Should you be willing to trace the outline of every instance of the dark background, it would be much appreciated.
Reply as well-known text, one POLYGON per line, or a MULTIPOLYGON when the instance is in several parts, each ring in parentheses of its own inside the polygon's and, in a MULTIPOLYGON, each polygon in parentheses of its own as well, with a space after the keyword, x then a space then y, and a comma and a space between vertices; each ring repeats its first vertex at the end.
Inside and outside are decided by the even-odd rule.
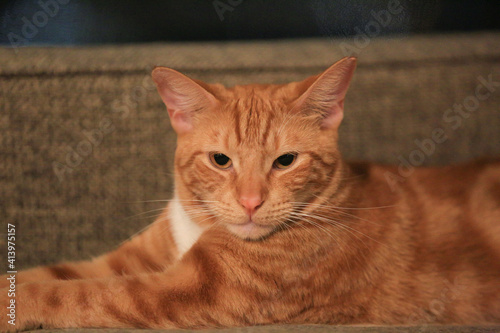
MULTIPOLYGON (((386 10, 390 0, 309 0, 305 1, 291 0, 164 0, 160 1, 104 0, 13 0, 0 2, 0 23, 1 27, 0 44, 7 45, 14 43, 21 45, 67 45, 172 41, 223 40, 315 37, 323 36, 342 37, 354 35, 372 19, 372 11, 386 10), (42 4, 49 8, 50 15, 44 14, 42 4), (24 27, 27 23, 37 23, 39 27, 24 27), (215 7, 219 8, 219 15, 215 7)), ((449 32, 453 31, 500 30, 500 0, 486 1, 433 0, 429 1, 399 0, 404 9, 404 15, 395 16, 390 24, 382 29, 378 35, 449 32)))

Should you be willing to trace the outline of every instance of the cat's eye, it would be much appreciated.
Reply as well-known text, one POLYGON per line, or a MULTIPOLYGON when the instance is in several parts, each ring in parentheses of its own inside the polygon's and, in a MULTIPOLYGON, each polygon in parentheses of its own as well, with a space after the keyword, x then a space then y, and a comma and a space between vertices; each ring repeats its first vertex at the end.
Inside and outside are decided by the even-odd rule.
POLYGON ((213 152, 209 154, 211 162, 218 168, 222 169, 226 169, 229 168, 232 164, 232 162, 230 158, 222 153, 213 152))
POLYGON ((295 160, 296 160, 297 154, 293 153, 288 153, 278 157, 274 162, 273 166, 276 168, 281 169, 285 169, 292 165, 295 160))

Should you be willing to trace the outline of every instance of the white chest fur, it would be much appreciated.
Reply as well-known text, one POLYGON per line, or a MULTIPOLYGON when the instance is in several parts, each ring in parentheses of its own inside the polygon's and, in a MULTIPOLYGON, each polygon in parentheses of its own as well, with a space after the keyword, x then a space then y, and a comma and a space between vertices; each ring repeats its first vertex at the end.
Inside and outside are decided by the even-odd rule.
POLYGON ((198 239, 203 232, 203 228, 191 220, 185 211, 178 199, 174 197, 170 204, 169 210, 171 227, 172 233, 179 252, 179 257, 182 257, 192 246, 198 239))

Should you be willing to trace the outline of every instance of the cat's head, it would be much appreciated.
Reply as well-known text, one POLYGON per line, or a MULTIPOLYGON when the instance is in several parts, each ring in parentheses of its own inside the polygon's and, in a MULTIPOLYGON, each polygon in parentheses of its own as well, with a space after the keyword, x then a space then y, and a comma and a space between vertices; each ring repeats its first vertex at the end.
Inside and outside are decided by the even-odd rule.
POLYGON ((348 57, 337 62, 321 74, 302 81, 281 85, 249 85, 226 88, 221 85, 214 85, 191 79, 176 71, 162 67, 155 68, 153 74, 159 93, 167 108, 171 123, 178 136, 175 164, 176 173, 175 184, 177 196, 192 219, 201 224, 223 223, 233 234, 246 239, 259 239, 268 235, 301 217, 306 209, 322 198, 328 198, 334 194, 338 184, 338 170, 340 155, 337 148, 337 131, 343 117, 344 98, 356 66, 356 58, 348 57))

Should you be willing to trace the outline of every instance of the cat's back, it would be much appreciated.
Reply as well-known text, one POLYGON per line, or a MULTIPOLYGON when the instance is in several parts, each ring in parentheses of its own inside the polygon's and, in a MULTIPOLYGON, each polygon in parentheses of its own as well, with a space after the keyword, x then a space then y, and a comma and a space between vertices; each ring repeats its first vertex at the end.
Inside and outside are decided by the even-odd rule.
POLYGON ((462 196, 471 195, 474 189, 478 189, 484 192, 494 192, 495 197, 500 200, 500 159, 498 160, 479 160, 462 164, 438 167, 429 167, 415 168, 414 175, 410 175, 409 179, 411 183, 422 186, 428 190, 430 194, 434 194, 440 197, 458 195, 455 191, 462 189, 466 191, 460 191, 462 196))
POLYGON ((482 160, 460 165, 418 169, 409 181, 409 185, 422 203, 429 217, 430 223, 434 223, 437 229, 448 223, 457 223, 461 231, 465 236, 482 244, 490 250, 491 254, 500 258, 500 160, 493 161, 482 160))
MULTIPOLYGON (((422 255, 421 262, 440 262, 438 266, 461 259, 476 264, 483 262, 486 270, 492 258, 500 264, 500 160, 480 160, 453 166, 414 168, 410 171, 400 169, 396 166, 388 166, 372 164, 351 164, 351 169, 364 179, 359 186, 361 199, 357 205, 361 207, 393 207, 391 208, 365 212, 365 218, 381 221, 395 221, 394 227, 402 230, 398 237, 401 246, 419 247, 422 255)), ((496 273, 500 274, 500 266, 496 265, 498 269, 496 273)))
MULTIPOLYGON (((445 299, 451 309, 449 315, 460 312, 463 322, 471 321, 482 313, 486 314, 484 320, 498 320, 500 313, 500 287, 498 280, 500 273, 500 160, 494 161, 483 160, 452 166, 415 168, 406 174, 400 172, 397 166, 388 166, 369 164, 356 170, 363 170, 364 180, 362 205, 366 207, 377 206, 392 207, 375 211, 366 210, 364 218, 384 224, 389 232, 384 240, 398 255, 392 261, 397 261, 401 271, 392 274, 398 277, 399 283, 411 285, 420 293, 411 296, 424 307, 440 297, 444 290, 457 290, 452 299, 445 299)), ((392 289, 399 290, 399 285, 392 289)))
POLYGON ((372 165, 368 169, 370 182, 384 188, 390 199, 391 203, 409 211, 409 216, 413 216, 419 223, 428 228, 434 228, 435 234, 440 234, 439 229, 451 226, 460 227, 462 231, 470 228, 486 235, 488 239, 494 243, 500 254, 500 159, 498 160, 480 160, 456 165, 437 167, 423 167, 403 170, 399 167, 391 166, 372 165))
POLYGON ((445 201, 453 201, 462 205, 467 202, 478 200, 484 202, 494 201, 492 208, 500 209, 500 159, 496 160, 481 160, 455 165, 431 167, 414 167, 406 165, 392 166, 370 164, 364 165, 364 171, 370 179, 372 183, 383 184, 386 190, 399 195, 410 194, 421 196, 424 201, 431 200, 436 204, 445 201))

